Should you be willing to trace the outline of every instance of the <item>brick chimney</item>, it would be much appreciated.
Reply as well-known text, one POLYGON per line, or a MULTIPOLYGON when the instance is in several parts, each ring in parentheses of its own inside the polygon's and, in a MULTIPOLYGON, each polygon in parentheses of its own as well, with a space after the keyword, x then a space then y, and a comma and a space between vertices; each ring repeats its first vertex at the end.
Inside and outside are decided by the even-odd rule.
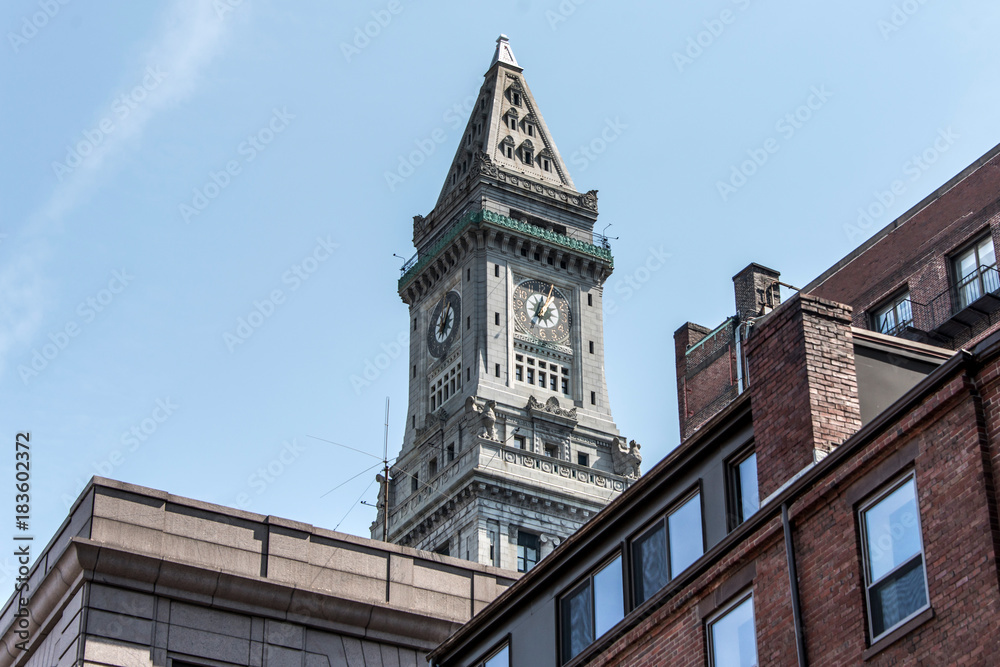
POLYGON ((736 316, 741 321, 766 314, 778 306, 781 302, 780 287, 777 283, 780 277, 780 273, 774 270, 755 263, 751 263, 733 278, 735 295, 736 316))
POLYGON ((766 498, 806 466, 822 458, 861 427, 861 422, 851 328, 851 307, 805 294, 797 294, 753 327, 747 346, 751 398, 760 496, 766 498))
POLYGON ((729 318, 713 330, 688 322, 677 330, 674 335, 680 433, 682 441, 731 402, 736 397, 735 376, 735 350, 733 346, 733 318, 729 318))

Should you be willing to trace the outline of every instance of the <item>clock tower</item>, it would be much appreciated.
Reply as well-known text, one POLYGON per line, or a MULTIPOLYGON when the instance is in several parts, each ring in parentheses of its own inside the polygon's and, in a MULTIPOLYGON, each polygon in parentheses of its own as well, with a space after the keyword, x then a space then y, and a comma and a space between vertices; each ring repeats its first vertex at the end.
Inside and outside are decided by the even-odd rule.
POLYGON ((501 36, 434 210, 413 220, 414 257, 403 266, 397 290, 409 309, 410 346, 409 403, 402 449, 383 485, 371 536, 382 539, 386 517, 388 541, 524 572, 624 490, 639 475, 639 446, 623 439, 612 418, 604 373, 602 287, 614 268, 608 241, 594 236, 597 207, 596 190, 578 193, 505 36, 501 36))

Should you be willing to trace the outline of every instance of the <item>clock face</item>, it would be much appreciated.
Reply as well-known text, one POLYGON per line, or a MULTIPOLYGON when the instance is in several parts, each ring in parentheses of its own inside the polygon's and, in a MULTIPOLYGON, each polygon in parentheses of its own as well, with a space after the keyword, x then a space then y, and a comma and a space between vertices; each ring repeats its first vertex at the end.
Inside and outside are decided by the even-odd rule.
POLYGON ((571 314, 568 300, 559 289, 551 283, 533 279, 521 281, 515 288, 513 294, 513 307, 515 320, 520 330, 542 341, 557 343, 564 343, 568 341, 572 323, 571 314))
POLYGON ((429 353, 436 358, 443 357, 448 351, 452 343, 457 337, 461 315, 461 296, 455 291, 448 291, 434 305, 427 333, 427 344, 429 353))

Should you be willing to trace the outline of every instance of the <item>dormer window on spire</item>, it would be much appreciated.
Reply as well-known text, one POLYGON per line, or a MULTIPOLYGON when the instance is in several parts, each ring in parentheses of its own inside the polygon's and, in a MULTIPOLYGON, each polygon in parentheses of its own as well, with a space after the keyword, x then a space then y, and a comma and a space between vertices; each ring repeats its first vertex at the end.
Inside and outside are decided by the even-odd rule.
POLYGON ((526 140, 521 144, 520 151, 522 161, 526 164, 532 165, 534 161, 534 151, 533 146, 530 140, 526 140))
POLYGON ((504 156, 509 159, 514 159, 515 143, 513 139, 509 134, 500 142, 499 148, 502 156, 504 156))

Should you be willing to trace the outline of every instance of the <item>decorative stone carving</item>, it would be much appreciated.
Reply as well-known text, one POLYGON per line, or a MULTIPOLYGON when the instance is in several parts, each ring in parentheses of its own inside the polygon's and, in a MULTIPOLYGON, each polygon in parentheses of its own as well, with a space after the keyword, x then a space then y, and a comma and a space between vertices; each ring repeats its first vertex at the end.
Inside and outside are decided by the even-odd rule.
POLYGON ((640 452, 641 446, 634 440, 627 444, 625 439, 614 438, 612 444, 612 453, 614 473, 632 479, 639 477, 640 473, 640 466, 642 459, 640 452))
POLYGON ((561 408, 556 397, 550 397, 544 405, 532 395, 529 399, 527 406, 528 410, 536 412, 542 412, 574 421, 578 420, 577 412, 577 408, 567 409, 561 408))
POLYGON ((470 170, 470 177, 472 177, 483 174, 494 177, 498 176, 498 168, 492 161, 488 154, 482 151, 478 151, 473 155, 472 164, 470 170))
POLYGON ((580 197, 581 205, 594 211, 597 211, 597 190, 591 190, 580 197))
POLYGON ((480 415, 481 423, 481 437, 494 441, 499 441, 496 425, 496 401, 492 400, 485 401, 481 406, 477 397, 471 396, 466 399, 466 407, 467 411, 480 415))

